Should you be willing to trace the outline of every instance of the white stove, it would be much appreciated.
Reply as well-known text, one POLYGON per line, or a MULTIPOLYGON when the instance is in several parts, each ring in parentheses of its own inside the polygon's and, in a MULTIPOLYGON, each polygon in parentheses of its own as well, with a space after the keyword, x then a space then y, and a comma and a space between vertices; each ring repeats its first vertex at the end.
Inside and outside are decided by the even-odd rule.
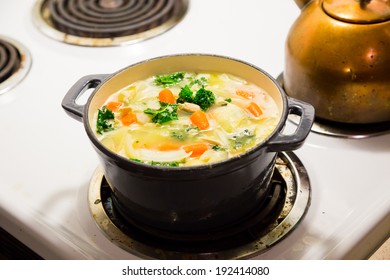
MULTIPOLYGON (((40 30, 33 18, 36 1, 28 0, 4 1, 0 4, 0 37, 17 41, 27 49, 32 63, 24 78, 15 85, 0 94, 0 126, 1 130, 0 151, 0 226, 10 233, 45 259, 138 259, 137 254, 133 254, 113 243, 95 222, 88 205, 88 195, 91 181, 99 168, 98 160, 81 123, 69 118, 61 107, 61 102, 65 94, 78 79, 89 74, 109 74, 136 62, 158 56, 181 53, 208 53, 228 56, 249 62, 263 69, 276 78, 282 73, 284 66, 284 44, 289 28, 300 13, 294 1, 220 0, 189 0, 187 10, 183 18, 168 30, 146 40, 139 40, 133 43, 107 47, 89 47, 70 44, 52 38, 40 30)), ((311 190, 311 202, 306 214, 293 231, 266 251, 253 258, 258 259, 366 259, 390 236, 390 184, 388 171, 390 164, 390 127, 388 130, 352 138, 341 136, 334 136, 315 131, 311 132, 303 147, 294 152, 304 166, 309 177, 311 190)), ((287 130, 295 128, 294 122, 289 120, 287 130)))

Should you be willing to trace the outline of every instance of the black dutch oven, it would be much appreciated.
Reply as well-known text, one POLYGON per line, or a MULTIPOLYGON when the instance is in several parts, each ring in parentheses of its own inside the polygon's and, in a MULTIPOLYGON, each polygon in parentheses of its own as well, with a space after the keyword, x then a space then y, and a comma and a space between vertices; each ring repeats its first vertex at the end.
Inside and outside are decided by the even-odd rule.
POLYGON ((277 152, 297 149, 301 146, 309 133, 314 119, 314 108, 310 105, 286 96, 282 89, 272 77, 262 70, 248 63, 227 57, 202 54, 182 54, 155 58, 135 64, 109 75, 91 75, 81 78, 69 91, 63 99, 62 106, 70 116, 83 122, 87 134, 99 156, 105 177, 112 191, 113 206, 118 213, 129 222, 143 229, 192 235, 217 232, 236 225, 242 221, 256 214, 268 194, 269 182, 273 172, 277 152), (108 96, 134 82, 158 74, 163 74, 180 71, 199 72, 205 71, 230 73, 256 84, 268 92, 275 100, 281 112, 281 116, 277 126, 270 136, 262 143, 239 156, 214 164, 190 167, 167 167, 153 166, 129 160, 112 152, 100 143, 95 135, 95 125, 92 121, 95 113, 101 107, 108 96), (295 133, 283 136, 282 131, 290 113, 301 117, 295 133), (77 98, 89 88, 95 88, 84 106, 76 104, 77 98))

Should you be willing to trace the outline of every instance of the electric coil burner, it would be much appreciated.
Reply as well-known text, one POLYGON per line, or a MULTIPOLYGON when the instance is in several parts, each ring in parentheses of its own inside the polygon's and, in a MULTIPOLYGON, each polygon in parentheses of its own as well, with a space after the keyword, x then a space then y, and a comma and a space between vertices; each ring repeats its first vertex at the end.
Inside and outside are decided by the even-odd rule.
POLYGON ((109 46, 134 43, 149 38, 156 36, 166 31, 179 22, 186 12, 188 4, 187 0, 72 0, 42 0, 36 2, 34 19, 37 26, 42 32, 50 37, 63 42, 77 45, 90 46, 109 46))
MULTIPOLYGON (((320 119, 316 118, 311 130, 314 132, 325 135, 330 136, 342 138, 357 139, 361 139, 370 137, 377 136, 384 134, 389 133, 390 129, 390 122, 377 123, 367 124, 352 124, 338 123, 330 121, 320 119)), ((292 123, 297 124, 299 123, 299 117, 290 114, 289 119, 292 123)), ((279 84, 283 87, 284 83, 283 76, 283 72, 276 79, 279 84)))
POLYGON ((273 177, 272 176, 270 194, 265 205, 261 206, 257 214, 252 217, 245 217, 240 224, 222 231, 205 234, 186 235, 169 232, 157 231, 134 224, 127 223, 116 211, 111 199, 111 190, 100 168, 95 172, 89 188, 89 202, 91 213, 97 224, 109 239, 123 249, 135 255, 143 258, 164 259, 244 259, 253 257, 266 251, 283 239, 297 226, 308 210, 310 203, 311 194, 309 178, 303 165, 293 153, 280 153, 277 159, 273 177))
POLYGON ((18 42, 10 38, 0 36, 0 94, 4 93, 9 90, 20 82, 24 78, 28 71, 30 67, 31 63, 31 59, 29 54, 27 50, 18 42))

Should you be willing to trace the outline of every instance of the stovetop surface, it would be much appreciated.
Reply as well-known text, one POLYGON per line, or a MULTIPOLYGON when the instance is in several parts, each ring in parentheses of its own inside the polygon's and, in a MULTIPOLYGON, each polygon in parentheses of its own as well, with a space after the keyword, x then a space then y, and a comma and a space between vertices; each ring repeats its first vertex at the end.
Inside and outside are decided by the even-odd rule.
MULTIPOLYGON (((237 58, 255 64, 276 78, 284 69, 284 44, 289 28, 300 13, 293 1, 261 1, 251 0, 239 1, 205 0, 189 1, 189 8, 186 15, 178 25, 161 35, 133 45, 114 47, 81 47, 58 42, 42 34, 33 24, 32 15, 34 1, 27 0, 14 1, 3 1, 0 5, 0 35, 9 37, 22 43, 31 53, 32 65, 28 74, 18 85, 0 96, 0 126, 2 130, 0 144, 0 225, 44 258, 53 259, 130 259, 137 258, 116 246, 99 230, 90 214, 87 203, 87 194, 90 181, 99 163, 82 124, 68 117, 61 108, 61 102, 68 89, 81 77, 91 74, 109 74, 136 62, 157 56, 179 53, 213 53, 237 58)), ((311 206, 302 222, 289 236, 267 252, 256 257, 256 259, 366 259, 390 234, 390 187, 388 170, 390 165, 390 133, 364 139, 345 139, 310 133, 304 146, 295 152, 304 165, 309 175, 312 188, 311 206)), ((293 130, 295 125, 289 122, 286 130, 293 130)))

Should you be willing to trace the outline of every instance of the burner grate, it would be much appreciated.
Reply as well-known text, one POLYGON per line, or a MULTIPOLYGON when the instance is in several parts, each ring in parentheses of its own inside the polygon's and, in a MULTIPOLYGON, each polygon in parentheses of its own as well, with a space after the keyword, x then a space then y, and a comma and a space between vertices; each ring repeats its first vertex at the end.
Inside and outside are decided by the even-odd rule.
POLYGON ((162 33, 175 25, 184 15, 188 5, 187 0, 39 0, 36 5, 34 20, 39 29, 51 37, 64 42, 78 45, 93 46, 103 46, 116 45, 124 43, 131 43, 152 37, 162 33))
POLYGON ((15 46, 11 44, 6 41, 0 39, 0 83, 4 82, 6 80, 10 77, 20 68, 21 62, 21 57, 19 52, 15 46))

